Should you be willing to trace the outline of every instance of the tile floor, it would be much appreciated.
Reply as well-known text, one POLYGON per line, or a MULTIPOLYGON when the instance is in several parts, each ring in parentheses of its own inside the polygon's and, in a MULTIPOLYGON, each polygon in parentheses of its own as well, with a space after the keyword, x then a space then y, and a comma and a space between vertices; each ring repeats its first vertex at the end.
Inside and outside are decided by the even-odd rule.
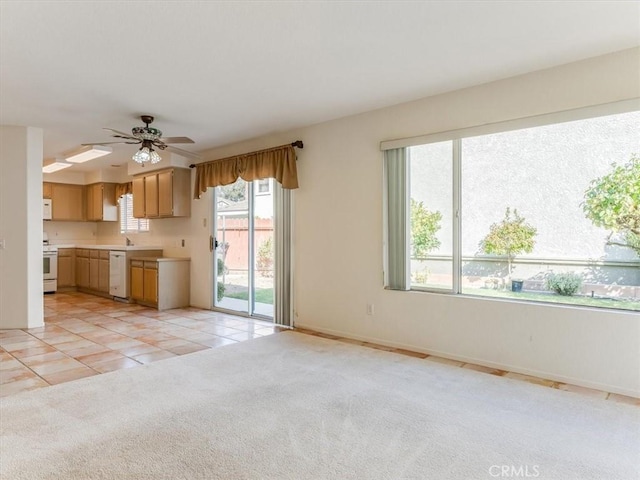
MULTIPOLYGON (((195 308, 177 309, 161 312, 138 305, 126 304, 91 295, 72 292, 45 296, 45 326, 37 329, 0 330, 0 397, 144 364, 171 357, 222 346, 258 337, 274 334, 283 329, 268 322, 195 308)), ((303 333, 397 353, 440 363, 528 382, 603 399, 640 406, 640 399, 462 362, 416 352, 349 339, 304 329, 295 329, 303 333)))
POLYGON ((195 308, 177 309, 162 312, 133 304, 126 304, 87 294, 72 292, 45 295, 45 327, 17 330, 0 330, 0 397, 70 381, 116 370, 128 368, 175 356, 226 345, 279 332, 280 328, 269 322, 244 318, 195 308))

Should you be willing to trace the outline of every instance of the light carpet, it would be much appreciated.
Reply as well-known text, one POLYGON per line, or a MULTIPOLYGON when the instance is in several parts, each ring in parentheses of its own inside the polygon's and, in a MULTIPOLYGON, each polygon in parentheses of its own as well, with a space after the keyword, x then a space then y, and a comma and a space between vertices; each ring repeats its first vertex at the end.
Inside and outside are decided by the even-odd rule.
POLYGON ((630 480, 640 478, 640 409, 428 361, 292 332, 288 332, 4 398, 1 402, 0 478, 5 479, 383 479, 477 479, 510 478, 630 480))

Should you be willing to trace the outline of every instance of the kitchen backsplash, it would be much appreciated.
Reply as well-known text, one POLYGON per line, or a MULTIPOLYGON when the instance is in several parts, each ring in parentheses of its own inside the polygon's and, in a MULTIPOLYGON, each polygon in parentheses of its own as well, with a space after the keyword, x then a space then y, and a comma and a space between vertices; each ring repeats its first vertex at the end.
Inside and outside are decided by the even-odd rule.
POLYGON ((158 246, 162 248, 164 256, 179 257, 189 257, 191 240, 188 234, 190 231, 190 218, 170 218, 154 220, 152 218, 149 223, 150 228, 150 232, 121 234, 119 228, 119 222, 101 222, 97 224, 97 244, 124 245, 128 237, 134 245, 141 246, 147 245, 152 246, 158 246))
POLYGON ((95 222, 72 222, 50 221, 43 221, 43 231, 48 234, 50 244, 97 244, 97 226, 95 222))

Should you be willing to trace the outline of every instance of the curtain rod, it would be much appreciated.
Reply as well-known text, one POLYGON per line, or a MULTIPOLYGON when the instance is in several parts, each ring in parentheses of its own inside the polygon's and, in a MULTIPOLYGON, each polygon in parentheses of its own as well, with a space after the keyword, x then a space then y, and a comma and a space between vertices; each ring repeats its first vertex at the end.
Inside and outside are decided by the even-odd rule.
MULTIPOLYGON (((303 149, 304 147, 303 141, 299 140, 292 142, 290 145, 297 148, 303 149)), ((267 150, 271 150, 274 148, 279 148, 277 147, 274 147, 266 149, 253 152, 250 153, 257 153, 262 152, 267 150)), ((195 168, 197 164, 191 164, 190 163, 189 168, 195 168)), ((234 156, 248 155, 250 154, 241 154, 240 155, 236 155, 234 156)), ((202 162, 205 163, 210 163, 208 162, 202 162)), ((212 160, 215 161, 217 160, 212 160)))

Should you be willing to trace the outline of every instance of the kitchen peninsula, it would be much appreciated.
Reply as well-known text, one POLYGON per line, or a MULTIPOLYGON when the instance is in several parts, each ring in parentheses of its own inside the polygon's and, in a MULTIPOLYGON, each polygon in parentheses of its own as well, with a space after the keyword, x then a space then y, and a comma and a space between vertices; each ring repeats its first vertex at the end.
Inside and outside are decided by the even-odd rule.
POLYGON ((57 284, 60 291, 77 291, 130 302, 136 302, 160 309, 185 307, 189 305, 189 258, 165 258, 161 247, 150 246, 61 244, 55 245, 58 250, 57 284), (181 286, 177 289, 166 288, 168 284, 181 286), (177 265, 157 267, 164 263, 177 265))

